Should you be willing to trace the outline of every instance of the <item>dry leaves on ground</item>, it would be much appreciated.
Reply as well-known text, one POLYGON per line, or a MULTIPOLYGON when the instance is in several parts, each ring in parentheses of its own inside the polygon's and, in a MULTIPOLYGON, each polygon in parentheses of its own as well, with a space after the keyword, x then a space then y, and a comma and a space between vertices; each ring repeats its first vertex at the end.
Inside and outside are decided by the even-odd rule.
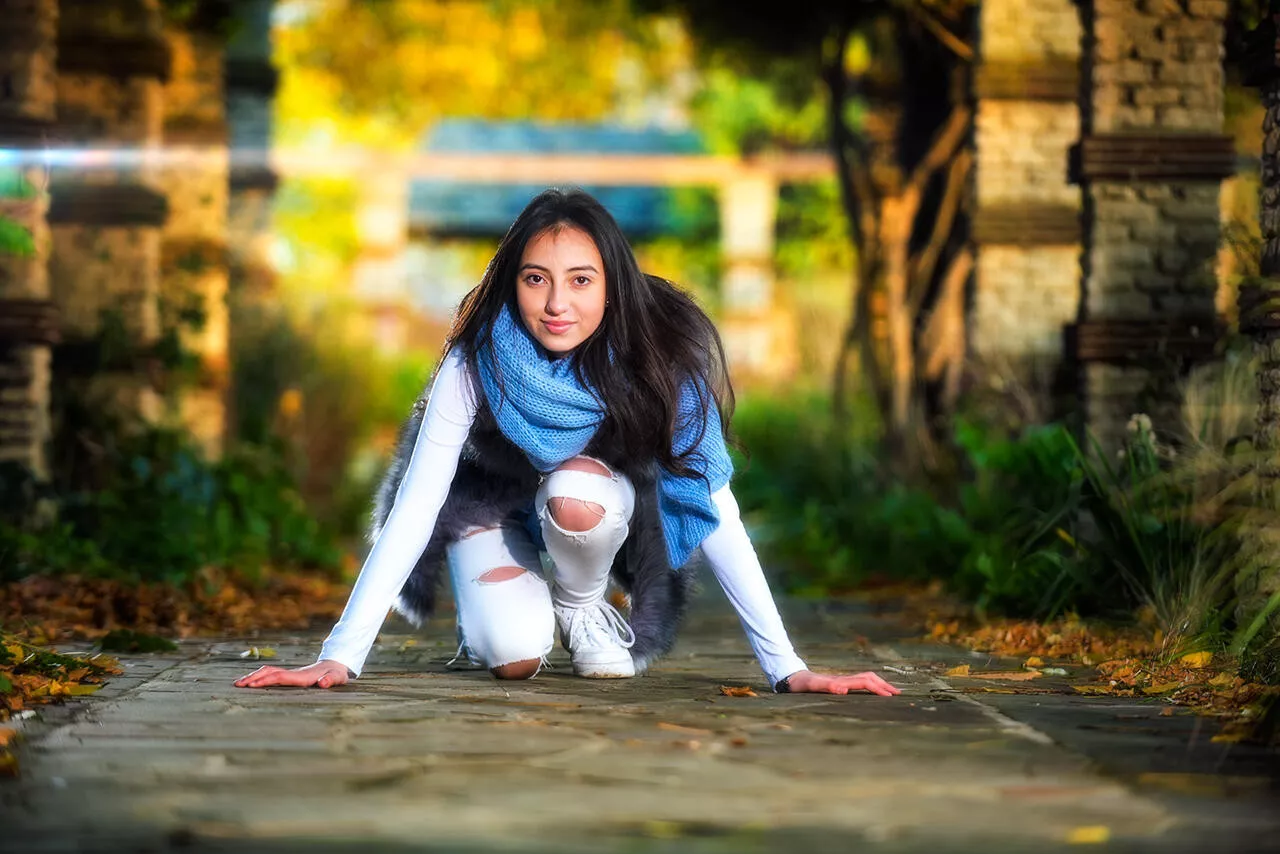
POLYGON ((748 686, 730 686, 720 685, 719 690, 722 695, 733 697, 758 697, 758 695, 753 689, 748 686))
MULTIPOLYGON (((102 655, 84 656, 65 655, 29 644, 12 635, 0 633, 0 723, 6 722, 33 705, 61 701, 65 698, 87 694, 97 690, 108 675, 122 672, 117 660, 102 655)), ((11 776, 17 773, 17 763, 10 749, 15 736, 11 728, 0 729, 0 776, 11 776)))
MULTIPOLYGON (((1210 651, 1192 652, 1170 660, 1163 635, 1158 631, 1135 626, 1119 627, 1087 622, 1074 617, 1048 622, 997 620, 982 625, 956 617, 953 611, 944 620, 932 616, 927 623, 931 640, 954 644, 999 656, 1024 658, 1028 675, 1010 674, 1003 678, 1030 679, 1059 669, 1045 667, 1047 660, 1070 662, 1097 667, 1098 681, 1071 686, 1076 694, 1151 697, 1229 721, 1217 740, 1239 740, 1251 737, 1250 721, 1259 718, 1266 703, 1280 702, 1280 688, 1248 682, 1238 675, 1235 661, 1215 657, 1210 651)), ((974 678, 1001 678, 998 674, 970 672, 965 665, 947 672, 948 676, 970 676, 974 678)))
POLYGON ((0 587, 0 623, 9 631, 39 645, 74 639, 98 640, 114 630, 126 629, 168 637, 226 634, 252 636, 264 631, 305 629, 314 624, 333 623, 341 612, 349 585, 313 575, 294 573, 270 574, 255 584, 211 568, 187 585, 147 584, 131 585, 116 581, 65 576, 33 576, 0 587))

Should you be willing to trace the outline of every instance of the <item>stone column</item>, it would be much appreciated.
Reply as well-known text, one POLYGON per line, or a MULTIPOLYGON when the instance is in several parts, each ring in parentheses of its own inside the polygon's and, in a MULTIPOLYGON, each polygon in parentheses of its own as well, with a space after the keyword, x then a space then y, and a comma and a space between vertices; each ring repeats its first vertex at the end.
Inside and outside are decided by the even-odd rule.
POLYGON ((746 171, 721 186, 719 195, 724 271, 721 286, 721 317, 719 321, 728 364, 735 376, 750 380, 775 381, 790 375, 794 371, 795 351, 785 339, 785 324, 778 321, 775 311, 773 255, 778 188, 776 178, 765 172, 746 171))
MULTIPOLYGON (((50 266, 51 287, 68 338, 89 342, 101 335, 124 336, 131 348, 154 344, 159 332, 158 304, 161 230, 167 215, 166 199, 156 188, 155 154, 161 140, 163 82, 169 74, 169 52, 163 36, 158 0, 61 0, 58 39, 58 111, 55 135, 60 146, 105 150, 105 158, 53 169, 50 216, 53 244, 50 266)), ((94 377, 92 395, 125 411, 152 421, 160 416, 160 400, 145 377, 144 364, 117 364, 113 372, 94 377)))
MULTIPOLYGON (((1259 401, 1254 434, 1254 448, 1257 453, 1257 490, 1254 497, 1261 510, 1243 532, 1246 546, 1256 558, 1256 572, 1240 572, 1237 583, 1239 621, 1246 626, 1280 589, 1280 531, 1274 523, 1275 513, 1280 506, 1280 0, 1271 0, 1269 13, 1251 36, 1251 52, 1247 64, 1248 82, 1260 89, 1265 112, 1263 149, 1260 162, 1261 174, 1260 223, 1263 244, 1260 262, 1260 276, 1241 285, 1238 300, 1240 330, 1252 337, 1259 365, 1257 376, 1259 401)), ((1280 614, 1273 615, 1271 626, 1280 625, 1280 614)))
MULTIPOLYGON (((44 170, 30 163, 15 167, 0 167, 0 218, 16 223, 31 234, 34 254, 0 254, 0 463, 17 463, 44 480, 49 474, 46 446, 49 440, 50 346, 56 339, 56 316, 51 302, 48 275, 49 240, 44 170)), ((0 147, 31 153, 41 147, 52 128, 56 110, 57 0, 0 0, 0 18, 6 23, 0 34, 0 147)))
POLYGON ((169 204, 169 217, 161 233, 163 323, 180 328, 182 345, 199 359, 198 383, 181 390, 176 401, 181 421, 211 458, 220 454, 226 425, 225 395, 228 377, 228 334, 226 238, 229 180, 229 162, 225 116, 223 42, 218 36, 201 30, 170 27, 166 34, 172 56, 172 73, 164 92, 165 120, 164 125, 165 159, 157 177, 169 204), (182 311, 196 309, 204 316, 199 326, 181 322, 182 311))
MULTIPOLYGON (((229 269, 228 295, 230 316, 229 351, 232 365, 242 356, 236 331, 256 322, 274 297, 275 275, 271 257, 272 236, 271 223, 272 202, 278 181, 269 164, 273 101, 278 84, 278 73, 271 61, 271 15, 275 0, 244 0, 233 5, 235 19, 225 53, 225 111, 231 154, 226 238, 229 269)), ((232 389, 227 414, 229 437, 236 430, 235 395, 232 389)))
POLYGON ((1188 0, 1182 3, 1124 0, 1093 0, 1081 4, 1085 23, 1086 67, 1090 68, 1077 175, 1082 185, 1086 214, 1084 314, 1075 334, 1075 350, 1081 369, 1087 424, 1107 449, 1121 444, 1127 420, 1137 411, 1151 415, 1156 431, 1167 436, 1181 426, 1175 379, 1186 364, 1213 357, 1217 326, 1214 263, 1219 237, 1219 182, 1234 172, 1233 142, 1223 134, 1223 43, 1227 0, 1188 0))
POLYGON ((976 178, 973 235, 977 251, 970 338, 974 373, 981 387, 1000 393, 1015 387, 1026 409, 1019 415, 1033 421, 1046 421, 1055 414, 1052 392, 1063 363, 1063 329, 1077 319, 1080 299, 1080 192, 1068 181, 1069 152, 1080 136, 1079 75, 1081 28, 1074 0, 984 0, 980 10, 980 63, 975 76, 976 116, 976 178))

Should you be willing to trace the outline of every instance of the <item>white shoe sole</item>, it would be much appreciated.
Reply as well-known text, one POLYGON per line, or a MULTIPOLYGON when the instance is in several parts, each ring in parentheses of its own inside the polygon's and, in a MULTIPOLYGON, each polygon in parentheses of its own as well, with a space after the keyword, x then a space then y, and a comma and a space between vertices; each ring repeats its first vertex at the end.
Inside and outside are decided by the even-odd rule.
POLYGON ((634 677, 636 673, 633 662, 628 661, 625 665, 619 663, 597 664, 585 664, 573 663, 573 668, 575 675, 586 678, 605 679, 616 679, 634 677))

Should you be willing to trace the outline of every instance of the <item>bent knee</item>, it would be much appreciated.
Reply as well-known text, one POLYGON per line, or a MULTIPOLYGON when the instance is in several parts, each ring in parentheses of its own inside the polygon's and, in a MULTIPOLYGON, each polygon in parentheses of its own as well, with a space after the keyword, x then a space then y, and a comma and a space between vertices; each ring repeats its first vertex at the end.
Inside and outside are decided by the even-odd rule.
POLYGON ((526 680, 531 678, 540 670, 541 660, 536 658, 517 661, 490 668, 490 673, 499 679, 508 680, 526 680))
POLYGON ((557 467, 556 471, 579 471, 611 477, 614 472, 607 466, 591 457, 578 456, 570 459, 557 467))
POLYGON ((569 497, 551 497, 547 503, 548 510, 558 526, 563 530, 582 533, 589 531, 598 526, 605 513, 604 507, 597 503, 569 497))

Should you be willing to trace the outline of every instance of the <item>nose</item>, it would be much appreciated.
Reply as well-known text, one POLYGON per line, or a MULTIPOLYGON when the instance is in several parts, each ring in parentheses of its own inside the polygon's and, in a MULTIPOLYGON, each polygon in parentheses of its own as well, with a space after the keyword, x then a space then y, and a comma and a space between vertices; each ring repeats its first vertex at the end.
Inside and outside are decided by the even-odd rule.
POLYGON ((568 310, 567 291, 566 286, 558 283, 553 283, 549 289, 547 294, 546 311, 548 315, 555 316, 563 313, 568 310))

